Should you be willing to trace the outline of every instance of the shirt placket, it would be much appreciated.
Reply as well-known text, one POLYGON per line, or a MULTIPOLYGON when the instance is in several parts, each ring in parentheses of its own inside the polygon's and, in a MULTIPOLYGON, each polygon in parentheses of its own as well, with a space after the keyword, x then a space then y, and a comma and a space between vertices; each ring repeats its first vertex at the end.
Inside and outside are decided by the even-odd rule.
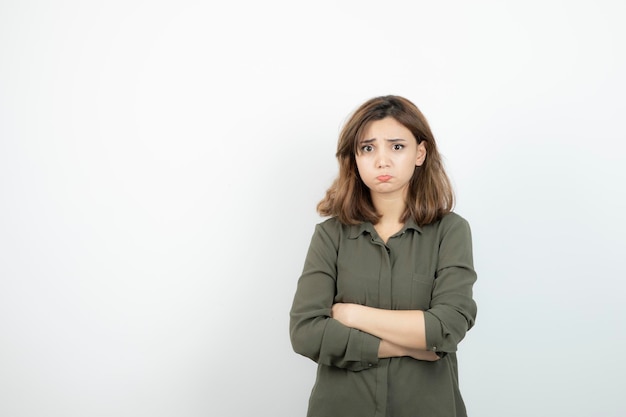
MULTIPOLYGON (((378 285, 378 304, 379 308, 387 309, 391 309, 392 303, 391 257, 391 252, 388 246, 384 244, 380 238, 372 236, 372 243, 377 246, 380 253, 380 260, 381 258, 378 285)), ((389 358, 380 360, 378 368, 376 370, 377 374, 376 409, 375 417, 385 417, 387 413, 388 377, 388 372, 389 358)))

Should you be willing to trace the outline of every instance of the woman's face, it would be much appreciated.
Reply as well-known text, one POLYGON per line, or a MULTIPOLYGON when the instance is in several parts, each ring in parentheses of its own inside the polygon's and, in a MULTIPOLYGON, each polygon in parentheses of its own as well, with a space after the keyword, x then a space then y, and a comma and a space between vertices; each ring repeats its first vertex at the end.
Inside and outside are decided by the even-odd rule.
POLYGON ((373 198, 380 196, 385 198, 398 197, 404 198, 408 185, 416 166, 421 166, 427 156, 424 142, 418 145, 415 137, 406 127, 390 116, 383 119, 370 122, 366 127, 364 134, 357 146, 356 162, 359 174, 363 181, 370 190, 373 198))

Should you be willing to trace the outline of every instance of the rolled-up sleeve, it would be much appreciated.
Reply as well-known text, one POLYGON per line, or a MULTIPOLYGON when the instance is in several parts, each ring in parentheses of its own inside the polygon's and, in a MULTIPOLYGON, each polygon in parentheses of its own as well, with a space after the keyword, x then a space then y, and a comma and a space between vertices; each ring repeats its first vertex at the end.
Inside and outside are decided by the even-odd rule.
POLYGON ((336 291, 338 240, 338 232, 331 227, 325 228, 328 223, 323 223, 316 226, 306 258, 302 274, 299 279, 290 314, 290 337, 294 351, 321 364, 358 371, 375 367, 378 363, 378 351, 380 339, 372 335, 346 326, 330 317, 336 291))
POLYGON ((439 247, 439 258, 430 307, 424 314, 427 346, 429 350, 443 354, 457 351, 457 346, 475 322, 477 311, 477 307, 473 297, 473 286, 477 277, 474 270, 472 249, 471 232, 469 224, 459 216, 449 216, 442 220, 439 247))

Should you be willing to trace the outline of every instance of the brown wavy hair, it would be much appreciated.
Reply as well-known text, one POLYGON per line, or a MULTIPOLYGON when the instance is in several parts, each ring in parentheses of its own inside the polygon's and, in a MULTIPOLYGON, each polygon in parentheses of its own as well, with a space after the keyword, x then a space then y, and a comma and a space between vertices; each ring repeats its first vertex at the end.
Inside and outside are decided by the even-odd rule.
POLYGON ((381 216, 376 210, 372 202, 370 192, 358 173, 355 156, 358 149, 358 144, 368 124, 373 121, 391 117, 411 131, 418 144, 425 142, 426 158, 423 164, 416 168, 410 181, 406 198, 406 209, 400 221, 405 222, 412 217, 418 225, 422 226, 438 220, 454 208, 454 193, 449 179, 444 169, 442 159, 437 149, 436 142, 426 119, 417 106, 404 97, 389 95, 370 99, 357 108, 342 128, 339 136, 336 156, 339 163, 339 174, 327 191, 325 197, 316 205, 319 215, 335 217, 343 224, 357 224, 367 221, 376 224, 381 216))

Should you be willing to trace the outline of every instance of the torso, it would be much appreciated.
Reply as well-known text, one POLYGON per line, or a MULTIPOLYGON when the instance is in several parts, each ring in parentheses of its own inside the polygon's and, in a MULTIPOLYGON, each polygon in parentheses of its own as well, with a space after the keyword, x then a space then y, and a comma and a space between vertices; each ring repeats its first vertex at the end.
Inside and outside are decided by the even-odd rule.
MULTIPOLYGON (((312 292, 303 294, 301 300, 314 315, 325 308, 325 303, 343 302, 390 310, 448 311, 444 301, 450 299, 465 312, 446 315, 453 331, 461 331, 467 323, 465 317, 473 317, 473 303, 468 285, 476 279, 471 262, 470 235, 463 232, 466 222, 452 213, 441 220, 422 227, 417 226, 410 218, 402 228, 398 223, 373 225, 367 222, 351 226, 343 225, 333 218, 322 223, 315 233, 310 254, 299 285, 312 292), (312 289, 325 288, 323 297, 312 289), (440 257, 442 249, 446 257, 440 257)), ((465 407, 458 385, 456 355, 451 349, 441 360, 434 362, 420 361, 407 357, 379 359, 376 365, 354 372, 342 368, 358 367, 378 350, 378 340, 372 340, 373 336, 361 332, 343 333, 338 326, 331 331, 329 326, 326 330, 311 332, 311 345, 326 347, 320 358, 316 381, 309 402, 309 417, 335 416, 360 417, 366 415, 374 417, 411 417, 416 415, 466 417, 465 407), (335 366, 334 360, 343 361, 341 366, 335 366)), ((329 323, 317 322, 320 328, 329 323)))

